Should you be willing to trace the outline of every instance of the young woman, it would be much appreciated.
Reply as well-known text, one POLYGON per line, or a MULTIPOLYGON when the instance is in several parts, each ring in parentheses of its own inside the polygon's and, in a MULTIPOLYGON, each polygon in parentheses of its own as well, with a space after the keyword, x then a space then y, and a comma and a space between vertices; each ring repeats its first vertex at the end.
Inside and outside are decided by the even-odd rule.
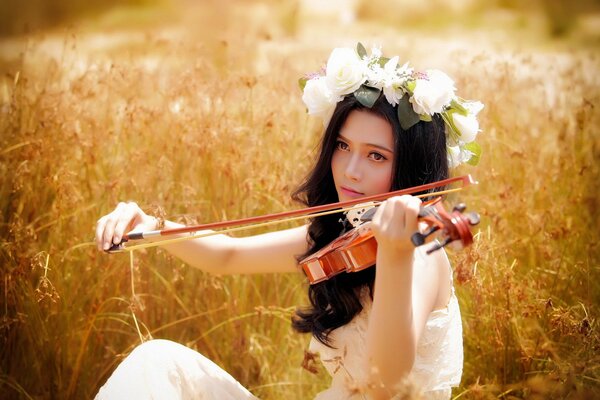
MULTIPOLYGON (((375 267, 354 273, 343 273, 309 287, 310 307, 298 310, 292 322, 296 331, 312 333, 310 351, 317 353, 332 376, 332 386, 318 395, 317 399, 389 398, 409 385, 427 398, 450 398, 452 387, 460 383, 463 362, 461 321, 449 263, 443 249, 426 255, 429 244, 415 248, 409 237, 419 229, 417 218, 421 201, 411 195, 389 198, 379 206, 370 224, 378 245, 375 267)), ((294 198, 310 206, 358 198, 437 181, 448 177, 448 167, 479 156, 473 141, 478 130, 476 115, 482 103, 465 101, 455 96, 453 81, 440 71, 415 72, 406 65, 398 67, 398 57, 387 59, 375 48, 370 57, 360 44, 356 49, 335 49, 329 59, 325 75, 304 79, 304 100, 310 114, 323 116, 326 126, 317 160, 306 180, 294 194, 294 198)), ((153 340, 138 346, 119 366, 99 392, 97 399, 134 398, 160 398, 244 399, 255 397, 212 362, 193 350, 166 340, 153 340)), ((189 264, 208 272, 230 274, 298 271, 298 260, 323 247, 352 226, 338 214, 314 218, 307 226, 243 238, 220 235, 165 245, 165 249, 189 264)), ((106 250, 129 230, 140 231, 180 227, 176 223, 147 215, 134 203, 120 203, 115 210, 98 221, 96 235, 99 249, 106 250)))

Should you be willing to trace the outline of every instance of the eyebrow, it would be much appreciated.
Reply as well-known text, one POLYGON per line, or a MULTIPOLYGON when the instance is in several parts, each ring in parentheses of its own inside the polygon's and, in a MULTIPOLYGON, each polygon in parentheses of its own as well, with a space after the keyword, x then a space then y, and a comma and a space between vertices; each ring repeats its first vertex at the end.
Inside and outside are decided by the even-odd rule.
MULTIPOLYGON (((373 143, 366 143, 367 146, 373 147, 386 151, 390 153, 394 153, 392 152, 394 151, 384 146, 373 143)), ((352 141, 345 137, 341 134, 339 134, 338 137, 348 142, 352 143, 352 141)))

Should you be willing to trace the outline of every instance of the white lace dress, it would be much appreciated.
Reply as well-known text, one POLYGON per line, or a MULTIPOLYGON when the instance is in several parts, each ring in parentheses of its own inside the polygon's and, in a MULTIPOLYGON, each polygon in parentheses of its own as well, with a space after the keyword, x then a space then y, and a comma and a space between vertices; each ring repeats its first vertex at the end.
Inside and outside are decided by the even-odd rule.
MULTIPOLYGON (((427 399, 451 399, 451 388, 459 385, 462 373, 463 359, 462 325, 458 301, 453 288, 447 308, 432 312, 427 320, 426 325, 418 344, 415 362, 407 381, 427 399)), ((360 392, 368 381, 368 373, 365 369, 366 361, 366 335, 368 324, 368 318, 372 304, 367 289, 361 293, 363 309, 351 322, 333 331, 330 336, 335 349, 325 346, 313 337, 308 348, 310 352, 319 353, 322 362, 333 379, 330 388, 318 394, 315 400, 360 399, 366 398, 360 392)), ((415 263, 424 259, 416 252, 415 263)))

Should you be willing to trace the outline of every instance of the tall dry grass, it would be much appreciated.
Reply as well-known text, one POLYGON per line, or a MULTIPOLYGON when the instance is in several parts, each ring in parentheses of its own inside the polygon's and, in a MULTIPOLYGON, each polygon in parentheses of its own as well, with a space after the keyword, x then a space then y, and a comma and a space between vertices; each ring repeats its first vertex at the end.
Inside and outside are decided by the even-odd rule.
MULTIPOLYGON (((170 218, 187 222, 204 222, 267 213, 295 207, 288 195, 309 167, 320 126, 305 115, 295 80, 325 57, 330 44, 312 45, 301 33, 285 51, 278 45, 291 42, 284 36, 266 37, 264 26, 233 23, 239 15, 224 14, 227 23, 215 36, 199 28, 189 37, 170 30, 129 35, 126 43, 101 50, 90 50, 90 37, 65 36, 57 56, 46 55, 49 39, 34 40, 19 58, 5 61, 0 90, 0 170, 2 302, 0 385, 7 398, 91 398, 118 363, 139 341, 132 310, 145 337, 167 338, 189 345, 214 360, 263 399, 309 398, 328 384, 324 370, 316 377, 300 367, 309 338, 291 332, 288 319, 295 305, 306 303, 306 284, 301 275, 215 277, 186 266, 163 251, 154 249, 136 253, 131 277, 128 256, 100 254, 91 242, 96 220, 122 200, 134 199, 147 209, 152 203, 163 205, 170 218)), ((462 95, 482 100, 487 106, 481 117, 483 156, 480 166, 456 171, 474 173, 481 185, 459 196, 483 216, 475 245, 465 251, 451 253, 463 318, 466 362, 461 386, 453 394, 462 398, 583 398, 600 395, 597 318, 600 292, 598 215, 600 92, 597 55, 589 51, 480 54, 463 48, 450 67, 462 95)), ((390 53, 410 54, 412 47, 385 37, 383 45, 390 53)))

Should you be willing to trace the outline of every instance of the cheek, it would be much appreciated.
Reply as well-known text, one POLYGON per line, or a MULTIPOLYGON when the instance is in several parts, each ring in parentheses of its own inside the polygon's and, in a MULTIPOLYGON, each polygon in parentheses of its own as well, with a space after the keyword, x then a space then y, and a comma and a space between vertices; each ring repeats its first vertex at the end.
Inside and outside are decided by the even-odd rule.
POLYGON ((387 168, 383 168, 378 172, 376 180, 375 178, 376 184, 376 190, 381 193, 387 192, 391 189, 392 181, 392 170, 391 166, 387 168))
POLYGON ((331 162, 331 170, 334 178, 334 182, 337 179, 339 175, 339 171, 342 167, 342 161, 339 152, 334 152, 331 162))

